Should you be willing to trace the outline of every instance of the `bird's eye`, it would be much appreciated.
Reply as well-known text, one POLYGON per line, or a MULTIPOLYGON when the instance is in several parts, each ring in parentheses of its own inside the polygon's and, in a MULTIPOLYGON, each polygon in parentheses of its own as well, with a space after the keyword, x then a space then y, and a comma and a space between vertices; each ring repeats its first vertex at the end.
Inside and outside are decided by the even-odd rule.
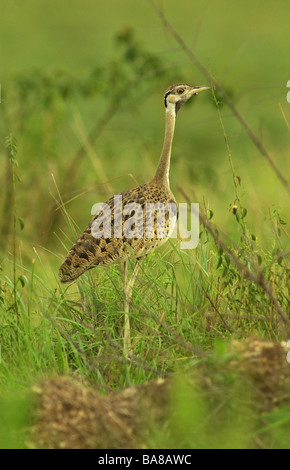
POLYGON ((183 94, 184 90, 184 88, 179 88, 178 87, 177 92, 179 95, 183 94))

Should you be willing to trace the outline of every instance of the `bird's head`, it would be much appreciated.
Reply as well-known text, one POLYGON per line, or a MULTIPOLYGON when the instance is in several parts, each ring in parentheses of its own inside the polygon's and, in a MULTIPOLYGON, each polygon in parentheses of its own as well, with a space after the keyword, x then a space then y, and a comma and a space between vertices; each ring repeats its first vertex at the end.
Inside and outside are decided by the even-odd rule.
POLYGON ((180 83, 181 84, 176 84, 169 87, 166 91, 164 96, 164 100, 165 108, 169 110, 170 109, 174 109, 176 114, 182 105, 186 102, 193 96, 197 94, 202 91, 208 90, 211 87, 204 86, 202 87, 189 85, 180 83))

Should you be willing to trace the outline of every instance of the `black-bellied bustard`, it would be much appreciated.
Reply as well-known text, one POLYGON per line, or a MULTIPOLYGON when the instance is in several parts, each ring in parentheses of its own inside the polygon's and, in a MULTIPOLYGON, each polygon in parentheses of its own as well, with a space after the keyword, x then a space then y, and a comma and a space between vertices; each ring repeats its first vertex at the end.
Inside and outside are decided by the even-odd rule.
POLYGON ((62 283, 71 283, 86 271, 96 266, 101 266, 120 262, 124 263, 123 270, 123 285, 125 321, 124 328, 124 354, 127 359, 131 349, 130 336, 129 311, 133 287, 140 265, 140 259, 154 249, 160 246, 167 240, 175 225, 177 213, 176 201, 170 189, 169 174, 171 151, 177 113, 181 106, 193 96, 210 87, 200 87, 183 84, 175 84, 167 89, 164 96, 165 112, 165 135, 162 151, 154 178, 149 182, 112 197, 104 204, 92 219, 87 228, 72 247, 60 268, 59 276, 62 283), (129 279, 127 274, 129 258, 138 258, 135 267, 129 279))

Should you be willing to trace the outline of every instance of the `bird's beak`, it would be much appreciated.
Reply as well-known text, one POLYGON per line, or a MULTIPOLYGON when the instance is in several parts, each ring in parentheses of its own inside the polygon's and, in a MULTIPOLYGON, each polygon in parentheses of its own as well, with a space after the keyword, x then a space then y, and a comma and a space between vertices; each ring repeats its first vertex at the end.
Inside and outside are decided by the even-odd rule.
POLYGON ((197 95, 202 91, 204 91, 210 89, 210 87, 206 86, 198 87, 200 86, 193 86, 186 94, 184 98, 184 101, 188 101, 191 97, 197 95))
POLYGON ((210 87, 206 86, 198 87, 197 85, 196 87, 192 87, 194 88, 190 91, 190 96, 195 95, 196 95, 202 91, 204 91, 210 89, 210 87))

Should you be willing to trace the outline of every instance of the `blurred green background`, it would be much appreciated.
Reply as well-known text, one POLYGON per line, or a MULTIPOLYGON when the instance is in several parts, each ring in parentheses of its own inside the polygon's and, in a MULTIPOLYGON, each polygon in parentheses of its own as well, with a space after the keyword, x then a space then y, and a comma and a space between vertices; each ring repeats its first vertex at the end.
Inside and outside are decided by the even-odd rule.
MULTIPOLYGON (((41 246, 63 255, 64 251, 58 238, 65 239, 62 230, 68 232, 66 221, 56 209, 60 194, 69 213, 82 231, 88 222, 92 205, 103 200, 113 192, 127 189, 150 179, 154 172, 162 146, 164 126, 163 93, 171 83, 182 81, 198 85, 207 85, 206 80, 170 35, 148 0, 69 0, 25 0, 1 1, 0 61, 1 79, 1 143, 10 132, 17 139, 18 161, 16 191, 17 214, 23 221, 21 235, 23 256, 33 257, 33 246, 41 246), (95 133, 90 146, 77 158, 77 153, 95 126, 95 133)), ((167 0, 158 4, 177 31, 203 64, 225 89, 240 112, 266 148, 285 178, 288 172, 290 105, 286 99, 289 70, 289 18, 286 1, 258 1, 228 2, 223 0, 202 2, 186 0, 167 0)), ((183 200, 176 188, 179 183, 195 202, 205 203, 214 213, 214 221, 235 239, 237 226, 230 209, 235 200, 233 176, 220 122, 212 94, 203 94, 183 109, 178 116, 171 168, 171 187, 179 202, 183 200)), ((222 116, 231 151, 235 172, 240 178, 239 194, 255 235, 271 246, 272 233, 268 231, 270 214, 276 211, 285 219, 287 207, 287 193, 269 165, 226 106, 220 105, 222 116)), ((1 206, 3 211, 1 222, 1 250, 7 254, 11 237, 12 209, 11 171, 5 148, 1 144, 0 155, 1 206)), ((47 261, 59 264, 52 254, 47 261)))

